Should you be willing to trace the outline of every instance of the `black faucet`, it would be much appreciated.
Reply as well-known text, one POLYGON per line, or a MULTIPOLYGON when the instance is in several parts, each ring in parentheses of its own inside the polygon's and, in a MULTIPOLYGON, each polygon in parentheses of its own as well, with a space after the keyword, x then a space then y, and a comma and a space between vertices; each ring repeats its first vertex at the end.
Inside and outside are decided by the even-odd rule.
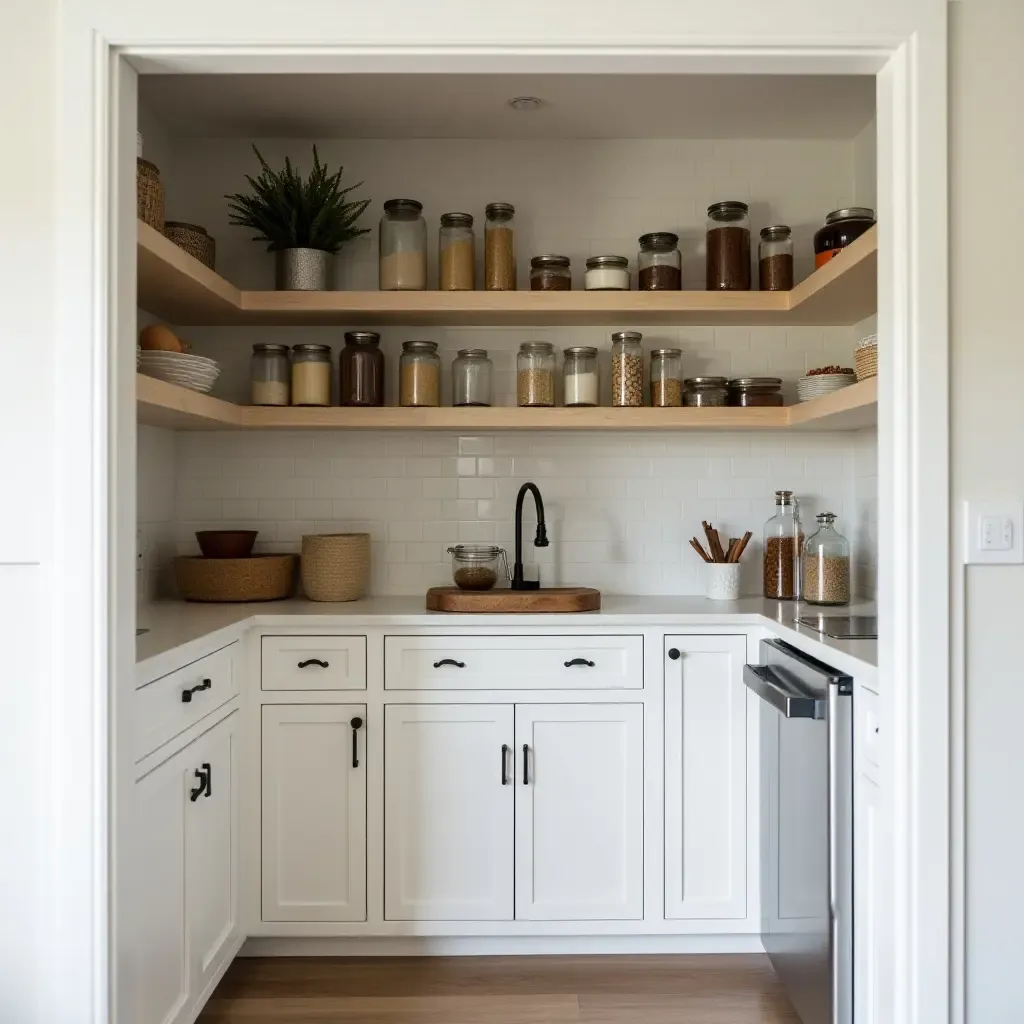
POLYGON ((533 494, 537 511, 537 528, 534 543, 535 547, 546 547, 549 543, 546 530, 543 502, 539 489, 533 482, 527 482, 519 490, 516 501, 515 514, 515 560, 510 588, 514 590, 524 590, 539 589, 539 581, 525 581, 522 557, 522 515, 525 496, 528 491, 533 494))

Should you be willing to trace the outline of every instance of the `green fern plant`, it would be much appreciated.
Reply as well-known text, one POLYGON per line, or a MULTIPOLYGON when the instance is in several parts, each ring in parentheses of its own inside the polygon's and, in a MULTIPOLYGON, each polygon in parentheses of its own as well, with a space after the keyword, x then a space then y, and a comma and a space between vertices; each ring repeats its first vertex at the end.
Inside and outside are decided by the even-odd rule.
POLYGON ((231 224, 251 228, 259 233, 252 240, 267 242, 267 251, 274 251, 291 248, 308 248, 337 253, 343 244, 369 231, 353 226, 369 204, 369 199, 347 202, 344 196, 364 183, 340 189, 343 167, 332 175, 320 161, 315 144, 313 148, 313 169, 306 181, 286 156, 284 171, 274 172, 254 144, 253 149, 262 167, 259 177, 246 176, 252 194, 224 195, 229 202, 231 224))

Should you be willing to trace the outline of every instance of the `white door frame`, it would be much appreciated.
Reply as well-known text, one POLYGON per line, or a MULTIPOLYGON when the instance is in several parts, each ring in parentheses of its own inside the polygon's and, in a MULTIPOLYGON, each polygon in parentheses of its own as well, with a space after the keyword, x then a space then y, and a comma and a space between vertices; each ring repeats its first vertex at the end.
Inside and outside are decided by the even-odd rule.
POLYGON ((128 328, 135 324, 130 294, 135 272, 134 215, 130 187, 135 68, 144 71, 420 71, 648 73, 656 72, 871 73, 878 81, 879 325, 882 337, 879 426, 880 613, 885 626, 879 662, 887 736, 888 821, 891 832, 891 1018, 895 1024, 941 1024, 949 1019, 950 954, 949 640, 946 139, 946 0, 775 0, 721 0, 634 0, 613 8, 576 1, 519 0, 513 18, 472 0, 384 1, 359 6, 321 0, 291 0, 285 20, 278 5, 259 0, 179 0, 168 6, 117 0, 78 0, 62 6, 58 31, 58 290, 55 557, 61 587, 54 598, 55 660, 61 703, 55 710, 58 751, 51 788, 66 856, 54 862, 51 964, 63 983, 48 990, 48 1020, 99 1023, 113 1018, 118 910, 110 882, 120 843, 115 813, 126 770, 122 748, 134 667, 134 369, 128 328))

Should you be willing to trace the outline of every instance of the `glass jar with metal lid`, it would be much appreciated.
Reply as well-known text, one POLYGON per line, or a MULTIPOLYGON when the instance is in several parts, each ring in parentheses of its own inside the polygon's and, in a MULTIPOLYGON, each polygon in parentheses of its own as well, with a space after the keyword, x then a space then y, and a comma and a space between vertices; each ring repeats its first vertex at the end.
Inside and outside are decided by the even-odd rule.
POLYGON ((531 290, 571 290, 570 258, 565 256, 549 254, 532 257, 530 277, 531 290))
POLYGON ((453 406, 492 406, 492 397, 493 362, 488 357, 487 350, 475 348, 460 350, 452 365, 453 406))
POLYGON ((345 406, 382 406, 384 401, 384 357, 379 347, 380 335, 369 331, 351 331, 344 334, 345 344, 340 357, 340 405, 345 406))
POLYGON ((263 406, 289 406, 291 397, 290 388, 291 370, 289 358, 289 346, 281 344, 254 344, 250 366, 251 388, 251 404, 263 406))
POLYGON ((517 270, 515 244, 514 220, 515 208, 511 203, 495 202, 487 205, 485 209, 485 290, 517 290, 517 270))
POLYGON ((726 377, 712 376, 689 378, 685 380, 684 404, 688 407, 722 407, 728 405, 728 382, 726 377))
POLYGON ((682 354, 679 348, 663 348, 652 351, 650 381, 651 407, 678 407, 682 405, 682 354))
POLYGON ((681 256, 678 246, 679 236, 671 232, 653 232, 642 235, 639 239, 638 272, 638 290, 681 290, 681 256))
POLYGON ((448 291, 475 290, 475 238, 473 230, 473 216, 467 213, 452 212, 442 214, 440 219, 438 260, 439 290, 448 291))
POLYGON ((440 403, 440 358, 437 353, 438 346, 435 342, 415 340, 404 342, 399 366, 399 405, 405 407, 437 407, 440 403))
POLYGON ((802 597, 807 603, 825 605, 844 605, 849 603, 851 595, 851 567, 850 546, 846 539, 837 532, 834 526, 837 516, 830 512, 822 512, 815 517, 819 530, 808 538, 803 552, 802 575, 803 584, 802 597))
POLYGON ((460 589, 478 591, 491 590, 501 577, 507 582, 510 577, 506 552, 502 547, 483 544, 460 544, 446 548, 452 556, 453 581, 460 589))
POLYGON ((706 248, 706 290, 749 290, 751 286, 751 265, 749 221, 747 204, 739 201, 724 201, 709 205, 707 213, 706 248))
POLYGON ((426 223, 422 215, 422 204, 416 200, 406 199, 392 199, 384 202, 384 211, 379 228, 379 290, 422 290, 426 289, 427 251, 426 223))
POLYGON ((593 256, 586 260, 585 285, 586 290, 630 290, 630 282, 629 263, 627 257, 612 255, 593 256))
POLYGON ((786 225, 773 225, 761 229, 758 254, 759 260, 759 287, 761 291, 779 291, 792 289, 794 277, 793 268, 793 241, 790 227, 786 225))
POLYGON ((876 216, 871 208, 851 207, 832 211, 825 217, 825 225, 814 234, 815 268, 820 268, 874 225, 876 216))
POLYGON ((783 405, 782 382, 780 378, 768 377, 735 378, 728 382, 728 405, 739 407, 779 407, 783 405))
POLYGON ((523 342, 517 356, 517 404, 522 407, 533 406, 553 406, 555 402, 555 355, 553 345, 546 342, 523 342))
POLYGON ((599 374, 598 351, 595 347, 575 346, 564 349, 563 372, 563 400, 565 406, 597 406, 599 401, 599 374))
POLYGON ((642 333, 633 331, 612 333, 611 367, 612 371, 612 405, 618 407, 639 407, 644 405, 642 333))
POLYGON ((297 344, 292 348, 291 382, 291 400, 293 406, 329 406, 331 402, 331 350, 329 346, 318 344, 297 344))

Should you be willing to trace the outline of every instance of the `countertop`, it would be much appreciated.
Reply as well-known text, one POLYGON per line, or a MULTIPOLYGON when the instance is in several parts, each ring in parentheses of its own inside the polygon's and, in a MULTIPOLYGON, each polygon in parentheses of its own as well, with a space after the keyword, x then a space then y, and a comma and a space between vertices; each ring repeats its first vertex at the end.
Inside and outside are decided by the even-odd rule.
MULTIPOLYGON (((443 626, 447 628, 468 627, 532 628, 629 627, 760 626, 836 668, 862 679, 876 677, 878 642, 869 640, 835 640, 797 623, 797 617, 821 610, 807 605, 748 597, 735 602, 713 602, 701 597, 605 596, 600 611, 568 614, 469 615, 425 611, 422 597, 381 597, 337 604, 292 600, 255 604, 193 604, 175 601, 153 603, 138 610, 137 625, 150 631, 136 638, 137 684, 155 678, 238 639, 249 627, 291 627, 307 623, 316 628, 443 626)), ((835 614, 875 614, 874 605, 863 603, 833 610, 835 614)))

